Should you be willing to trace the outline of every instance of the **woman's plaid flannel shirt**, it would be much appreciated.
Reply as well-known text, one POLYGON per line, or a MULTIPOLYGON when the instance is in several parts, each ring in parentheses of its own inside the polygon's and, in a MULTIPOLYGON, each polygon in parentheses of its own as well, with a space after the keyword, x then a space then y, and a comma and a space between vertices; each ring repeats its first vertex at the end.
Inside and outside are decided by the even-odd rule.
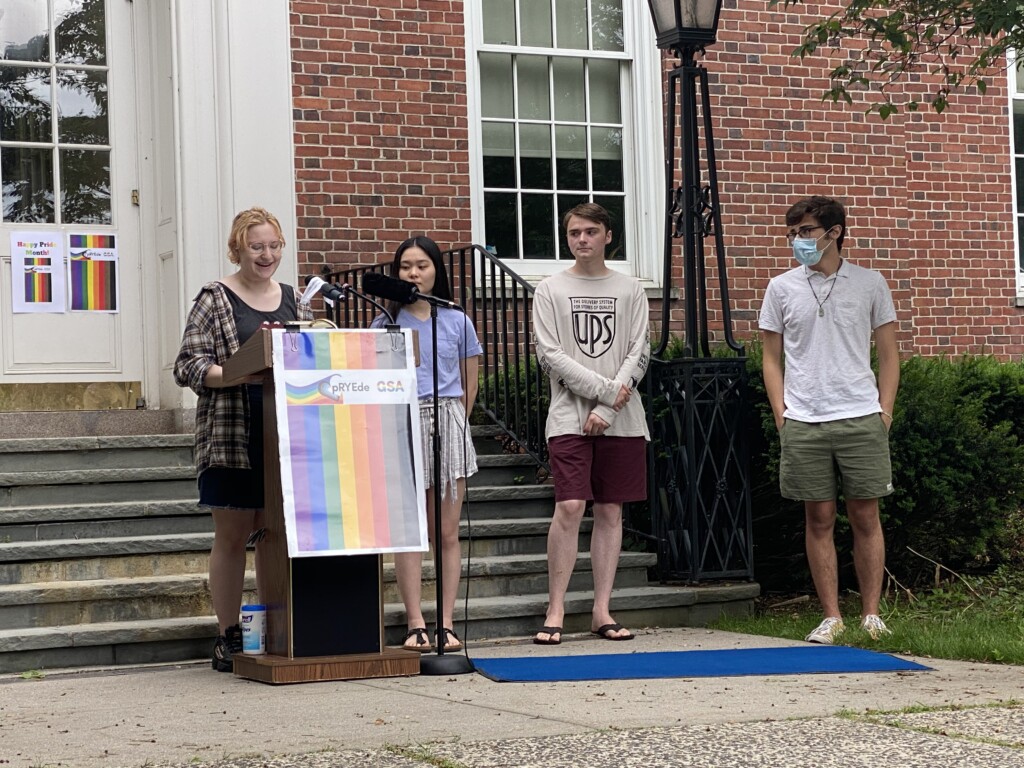
MULTIPOLYGON (((230 303, 222 283, 212 282, 204 285, 195 299, 187 320, 180 349, 174 365, 174 378, 179 387, 189 386, 199 397, 196 410, 195 464, 198 474, 210 466, 250 469, 248 454, 248 400, 243 395, 242 387, 207 388, 202 384, 211 365, 222 365, 240 346, 230 303)), ((297 304, 298 320, 312 320, 312 308, 307 304, 297 304)), ((282 290, 293 290, 290 286, 282 285, 282 290)))

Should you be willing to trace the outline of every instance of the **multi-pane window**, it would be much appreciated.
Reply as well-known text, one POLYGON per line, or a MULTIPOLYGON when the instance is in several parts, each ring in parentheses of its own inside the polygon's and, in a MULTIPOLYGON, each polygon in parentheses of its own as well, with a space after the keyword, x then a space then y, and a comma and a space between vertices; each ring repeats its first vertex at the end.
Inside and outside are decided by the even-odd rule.
POLYGON ((4 0, 0 17, 0 187, 2 194, 0 222, 112 224, 110 162, 111 149, 108 116, 108 66, 104 0, 4 0))
POLYGON ((1014 161, 1014 181, 1017 252, 1017 293, 1024 296, 1024 68, 1017 67, 1024 64, 1018 52, 1017 56, 1011 55, 1010 73, 1012 101, 1012 150, 1014 161))
POLYGON ((616 224, 608 259, 625 259, 628 205, 624 149, 625 124, 623 89, 627 87, 629 59, 624 41, 622 0, 482 0, 483 40, 478 46, 480 131, 482 152, 484 227, 486 242, 503 259, 572 259, 560 230, 561 214, 581 202, 594 201, 609 209, 616 224))

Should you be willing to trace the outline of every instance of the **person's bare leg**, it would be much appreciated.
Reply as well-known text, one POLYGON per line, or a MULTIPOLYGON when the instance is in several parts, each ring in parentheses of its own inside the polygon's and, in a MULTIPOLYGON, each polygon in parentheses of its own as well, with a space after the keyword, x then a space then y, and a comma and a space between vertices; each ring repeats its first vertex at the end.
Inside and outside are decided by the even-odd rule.
POLYGON ((885 567, 885 551, 884 536, 879 515, 879 503, 877 499, 848 499, 846 503, 848 516, 853 534, 854 550, 854 561, 862 603, 862 616, 878 615, 885 567))
MULTIPOLYGON (((556 501, 552 522, 548 532, 547 547, 549 590, 549 601, 544 625, 550 627, 563 627, 565 611, 564 599, 577 560, 579 527, 585 510, 586 502, 582 500, 556 501)), ((554 639, 550 634, 540 631, 536 636, 536 640, 545 641, 554 639)))
MULTIPOLYGON (((457 597, 461 575, 461 554, 459 542, 459 524, 465 488, 465 478, 459 478, 456 484, 454 499, 449 488, 442 500, 441 508, 442 544, 443 593, 441 602, 442 618, 442 627, 454 629, 454 607, 457 597)), ((445 640, 445 650, 458 650, 462 645, 449 636, 445 640)))
POLYGON ((841 617, 838 599, 838 572, 836 551, 834 541, 834 527, 836 516, 836 504, 834 499, 825 501, 805 501, 805 542, 808 561, 814 585, 825 617, 841 617))
MULTIPOLYGON (((591 556, 594 584, 594 602, 592 614, 592 630, 596 630, 603 626, 616 623, 610 613, 610 600, 621 550, 622 532, 622 505, 617 503, 599 503, 595 502, 593 506, 594 524, 591 540, 591 556)), ((608 637, 628 637, 631 633, 626 628, 616 631, 609 631, 604 634, 608 637)))
POLYGON ((219 634, 224 635, 228 627, 238 624, 243 590, 246 559, 246 543, 253 529, 256 510, 234 509, 213 509, 212 514, 215 528, 214 541, 209 560, 209 586, 214 610, 218 620, 219 634))
MULTIPOLYGON (((396 580, 407 617, 407 630, 425 629, 426 625, 422 610, 422 572, 423 552, 403 552, 394 554, 396 580)), ((432 490, 427 490, 427 522, 428 538, 432 543, 433 535, 433 515, 432 490)), ((408 648, 423 648, 424 646, 417 634, 406 638, 404 645, 408 648)))

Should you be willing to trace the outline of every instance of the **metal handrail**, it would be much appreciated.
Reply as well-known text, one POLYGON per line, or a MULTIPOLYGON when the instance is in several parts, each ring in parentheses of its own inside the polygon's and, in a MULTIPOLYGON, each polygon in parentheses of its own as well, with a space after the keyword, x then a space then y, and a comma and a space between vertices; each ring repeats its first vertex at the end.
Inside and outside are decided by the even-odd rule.
MULTIPOLYGON (((467 311, 481 341, 480 388, 477 400, 477 408, 504 432, 506 449, 528 454, 547 468, 547 452, 544 431, 549 395, 547 379, 537 362, 533 346, 532 303, 534 287, 481 246, 473 244, 454 248, 442 253, 452 285, 454 300, 467 311)), ((327 311, 339 328, 367 328, 379 311, 370 304, 350 298, 337 304, 327 311)), ((366 272, 387 272, 390 262, 331 271, 326 267, 321 277, 328 282, 359 288, 366 272)))

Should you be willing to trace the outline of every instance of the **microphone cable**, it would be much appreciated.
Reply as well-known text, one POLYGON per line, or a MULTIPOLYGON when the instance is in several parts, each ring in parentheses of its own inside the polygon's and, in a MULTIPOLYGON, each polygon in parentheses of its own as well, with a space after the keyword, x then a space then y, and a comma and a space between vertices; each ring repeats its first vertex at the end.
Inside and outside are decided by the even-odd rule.
MULTIPOLYGON (((464 597, 463 634, 463 651, 466 658, 470 659, 468 651, 469 641, 469 602, 472 578, 473 537, 469 477, 464 479, 465 487, 463 505, 466 511, 467 529, 467 546, 466 587, 464 597)), ((461 446, 463 457, 462 467, 467 467, 469 450, 467 440, 472 440, 472 430, 470 424, 472 409, 467 407, 465 410, 461 446)), ((458 312, 462 319, 462 353, 468 350, 468 329, 471 321, 466 311, 451 310, 458 312)), ((470 406, 468 394, 468 376, 462 376, 466 369, 466 357, 460 357, 459 363, 466 405, 470 406)), ((478 381, 477 394, 479 394, 479 367, 477 377, 478 381)), ((461 521, 461 508, 458 514, 461 521)), ((478 458, 478 473, 479 471, 479 455, 478 458)))

